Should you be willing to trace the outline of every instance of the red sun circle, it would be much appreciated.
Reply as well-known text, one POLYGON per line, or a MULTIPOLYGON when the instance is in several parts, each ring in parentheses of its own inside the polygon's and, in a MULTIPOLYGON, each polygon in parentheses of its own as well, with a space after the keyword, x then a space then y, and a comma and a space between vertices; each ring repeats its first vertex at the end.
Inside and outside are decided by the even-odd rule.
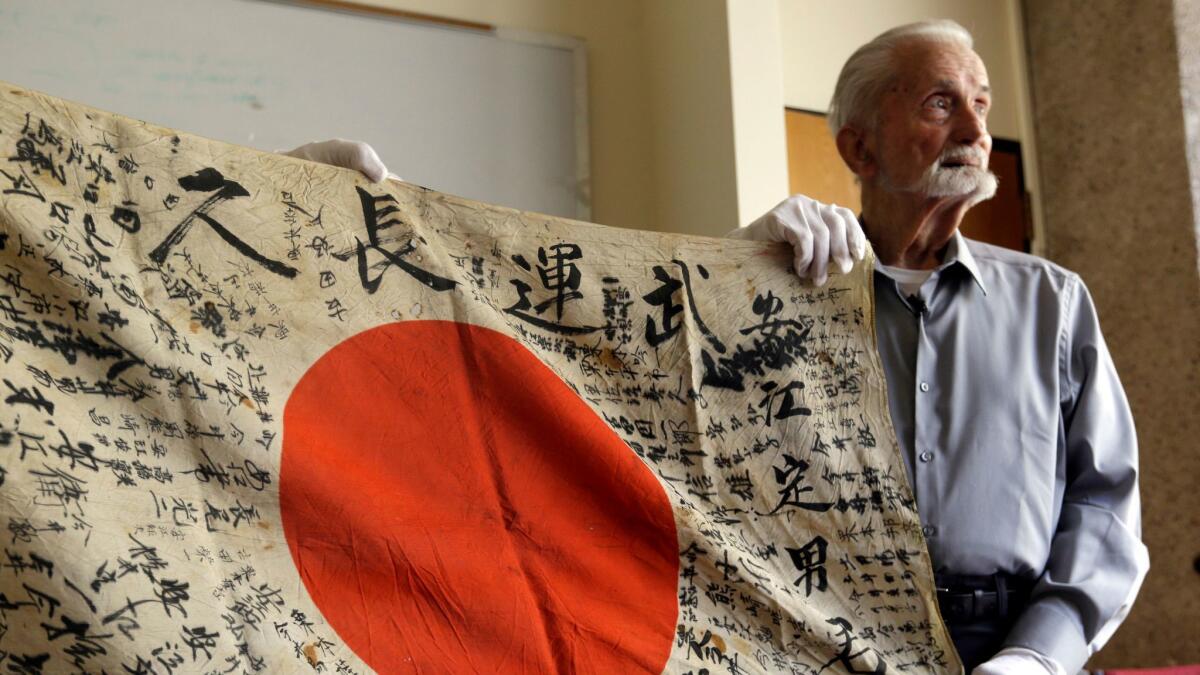
POLYGON ((646 466, 562 380, 515 340, 489 329, 446 321, 416 321, 384 325, 351 337, 328 351, 303 375, 286 404, 280 490, 281 520, 293 560, 311 597, 335 631, 360 658, 380 672, 443 673, 605 673, 661 672, 669 656, 677 614, 678 552, 673 512, 664 490, 646 466))

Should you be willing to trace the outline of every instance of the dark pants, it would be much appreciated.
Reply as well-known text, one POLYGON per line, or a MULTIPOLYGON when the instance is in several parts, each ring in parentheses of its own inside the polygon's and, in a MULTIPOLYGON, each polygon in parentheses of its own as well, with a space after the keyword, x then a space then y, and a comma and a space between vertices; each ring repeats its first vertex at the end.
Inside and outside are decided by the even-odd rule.
POLYGON ((958 622, 947 620, 951 638, 964 665, 965 671, 968 675, 974 667, 990 659, 1002 648, 1004 640, 1012 624, 1012 620, 980 620, 968 622, 964 621, 958 622))
POLYGON ((940 610, 949 630, 951 638, 968 675, 974 667, 988 660, 1000 650, 1009 631, 1028 602, 1029 583, 1008 575, 977 576, 945 575, 938 574, 936 578, 940 610))

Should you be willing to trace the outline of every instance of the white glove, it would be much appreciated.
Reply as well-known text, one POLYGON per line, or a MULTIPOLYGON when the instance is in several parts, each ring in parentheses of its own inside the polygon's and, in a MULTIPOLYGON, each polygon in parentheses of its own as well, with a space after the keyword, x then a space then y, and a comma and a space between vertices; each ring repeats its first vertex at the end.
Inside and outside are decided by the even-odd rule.
POLYGON ((865 254, 866 238, 856 216, 848 209, 834 205, 823 204, 798 193, 787 199, 746 227, 739 228, 726 235, 730 238, 756 241, 789 242, 793 245, 795 273, 803 278, 811 278, 816 287, 826 283, 831 260, 841 274, 849 273, 855 261, 861 261, 865 254))
POLYGON ((366 143, 341 139, 334 139, 325 141, 308 143, 289 151, 278 153, 291 157, 308 160, 359 171, 373 182, 381 182, 387 178, 400 180, 398 176, 390 174, 374 149, 366 143))
POLYGON ((1018 647, 1008 647, 1003 649, 987 662, 981 664, 972 670, 971 675, 1065 675, 1065 669, 1055 660, 1029 649, 1018 647))

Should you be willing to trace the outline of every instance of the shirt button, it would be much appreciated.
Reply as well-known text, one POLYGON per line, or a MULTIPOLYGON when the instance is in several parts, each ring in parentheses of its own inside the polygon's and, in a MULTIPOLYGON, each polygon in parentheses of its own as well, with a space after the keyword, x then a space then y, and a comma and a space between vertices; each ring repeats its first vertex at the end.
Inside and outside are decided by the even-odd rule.
POLYGON ((920 462, 930 462, 934 456, 932 452, 928 451, 923 451, 919 456, 920 462))
POLYGON ((928 392, 930 388, 930 385, 926 382, 921 382, 919 386, 920 390, 923 392, 928 392))
POLYGON ((936 529, 934 526, 930 526, 926 525, 922 529, 923 534, 927 537, 933 537, 936 533, 936 529))

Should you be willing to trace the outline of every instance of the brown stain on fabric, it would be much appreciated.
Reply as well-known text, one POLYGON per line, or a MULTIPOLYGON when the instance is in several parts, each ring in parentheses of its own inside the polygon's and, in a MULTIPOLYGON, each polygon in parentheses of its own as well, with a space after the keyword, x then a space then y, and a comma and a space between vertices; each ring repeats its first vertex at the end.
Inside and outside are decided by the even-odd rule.
POLYGON ((599 360, 602 365, 613 371, 621 371, 626 367, 625 363, 614 353, 612 349, 604 349, 600 351, 599 360))
POLYGON ((312 667, 316 668, 319 662, 316 643, 307 643, 302 647, 302 651, 306 659, 312 667))
POLYGON ((711 635, 712 641, 712 646, 716 649, 723 654, 727 652, 727 648, 726 644, 722 638, 719 635, 713 634, 711 635))

